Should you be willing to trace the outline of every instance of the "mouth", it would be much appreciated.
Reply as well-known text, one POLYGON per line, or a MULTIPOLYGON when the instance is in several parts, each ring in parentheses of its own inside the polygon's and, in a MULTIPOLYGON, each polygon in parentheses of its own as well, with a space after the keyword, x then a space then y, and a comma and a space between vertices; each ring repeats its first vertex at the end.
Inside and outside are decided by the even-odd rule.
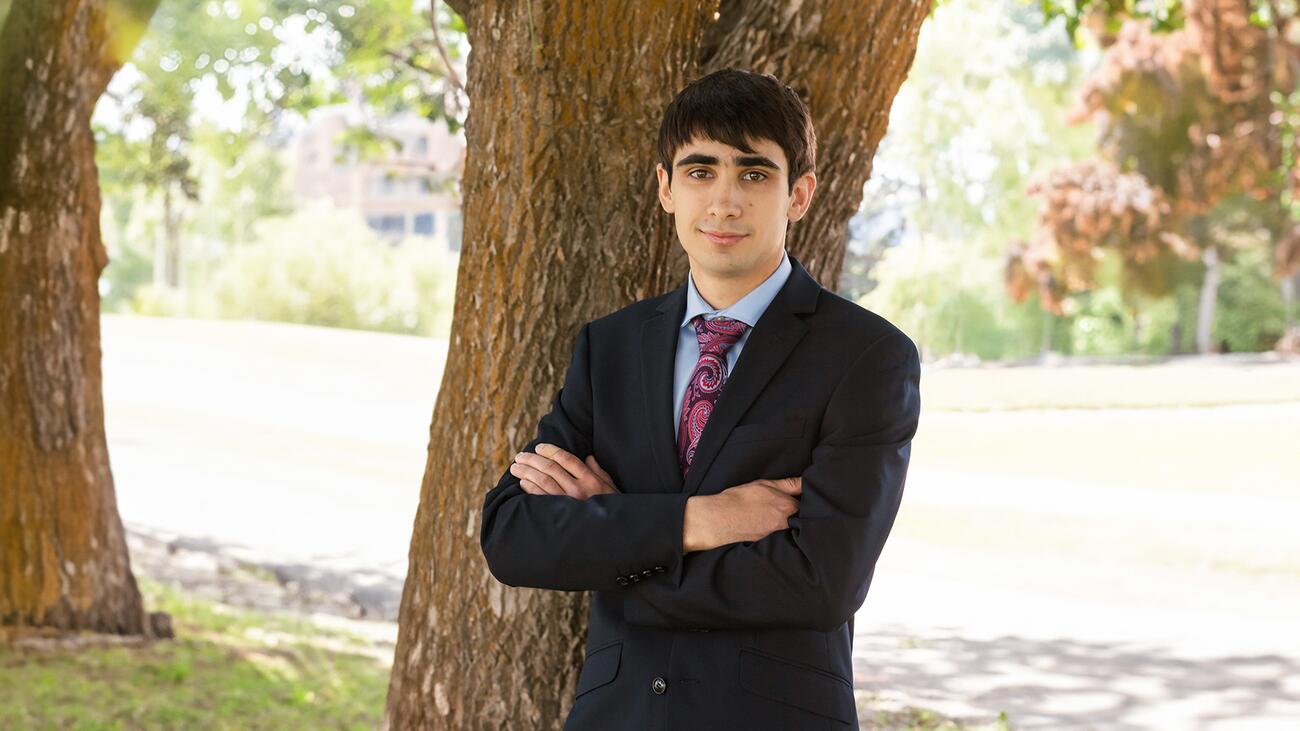
POLYGON ((722 232, 712 232, 700 230, 702 234, 712 242, 721 245, 728 245, 733 244, 745 237, 745 234, 730 233, 722 232))

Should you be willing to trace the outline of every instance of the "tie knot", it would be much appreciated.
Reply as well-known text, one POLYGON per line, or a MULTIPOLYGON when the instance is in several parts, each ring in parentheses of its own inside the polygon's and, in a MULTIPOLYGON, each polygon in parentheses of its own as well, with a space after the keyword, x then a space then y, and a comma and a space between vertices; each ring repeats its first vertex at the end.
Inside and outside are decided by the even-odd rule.
POLYGON ((701 353, 711 353, 717 355, 722 355, 743 335, 748 325, 742 321, 724 317, 718 317, 711 320, 705 319, 703 315, 697 315, 691 319, 696 332, 701 353))

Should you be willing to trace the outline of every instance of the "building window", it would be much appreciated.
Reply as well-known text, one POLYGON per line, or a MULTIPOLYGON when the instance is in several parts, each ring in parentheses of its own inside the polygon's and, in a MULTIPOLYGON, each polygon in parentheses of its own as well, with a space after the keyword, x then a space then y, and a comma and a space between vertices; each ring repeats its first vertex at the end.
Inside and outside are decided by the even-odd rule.
POLYGON ((405 216, 398 214, 386 214, 380 215, 368 216, 366 220, 368 226, 377 232, 386 235, 395 235, 399 236, 405 234, 405 216))
POLYGON ((425 136, 416 137, 415 144, 415 157, 419 159, 427 159, 428 153, 428 140, 425 136))
POLYGON ((433 235, 435 224, 434 216, 430 213, 421 213, 414 216, 414 233, 422 235, 433 235))

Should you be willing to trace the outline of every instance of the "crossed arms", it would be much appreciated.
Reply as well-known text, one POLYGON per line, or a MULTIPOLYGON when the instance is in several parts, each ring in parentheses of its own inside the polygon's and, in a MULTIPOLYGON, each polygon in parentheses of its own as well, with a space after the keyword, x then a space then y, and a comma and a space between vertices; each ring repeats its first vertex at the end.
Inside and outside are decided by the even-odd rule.
POLYGON ((627 623, 672 628, 794 628, 834 630, 849 619, 864 600, 874 568, 898 510, 919 412, 919 359, 914 344, 899 332, 889 333, 866 346, 837 385, 821 423, 821 436, 808 467, 799 478, 797 510, 788 516, 788 528, 759 532, 757 540, 737 540, 719 545, 701 537, 727 535, 720 527, 742 491, 762 488, 750 482, 709 496, 618 490, 593 458, 589 324, 579 331, 563 387, 538 424, 538 435, 524 450, 533 473, 514 464, 485 496, 480 542, 491 573, 504 584, 559 590, 619 592, 627 623), (579 496, 547 493, 539 472, 559 467, 586 490, 579 496), (623 587, 620 576, 651 571, 645 580, 623 587), (543 455, 535 454, 538 444, 555 445, 543 455), (688 532, 688 501, 694 530, 688 532))

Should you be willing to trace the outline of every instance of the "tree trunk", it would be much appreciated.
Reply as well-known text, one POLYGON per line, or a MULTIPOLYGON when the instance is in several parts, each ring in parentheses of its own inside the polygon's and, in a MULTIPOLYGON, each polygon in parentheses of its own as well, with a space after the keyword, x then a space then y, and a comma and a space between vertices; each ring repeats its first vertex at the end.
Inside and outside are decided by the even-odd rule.
POLYGON ((172 190, 172 183, 168 181, 163 183, 163 234, 161 239, 156 240, 153 273, 153 283, 156 288, 178 289, 180 285, 180 213, 173 199, 172 190))
POLYGON ((100 198, 89 117, 107 82, 140 37, 158 1, 51 0, 14 3, 0 33, 0 194, 0 626, 133 634, 151 632, 130 566, 108 459, 102 403, 98 279, 107 259, 99 231, 100 198))
POLYGON ((1203 258, 1206 269, 1199 298, 1196 340, 1199 353, 1205 354, 1217 351, 1212 340, 1221 267, 1217 251, 1214 246, 1209 246, 1204 249, 1203 258))
POLYGON ((466 128, 468 152, 463 182, 465 221, 452 342, 434 414, 400 615, 400 630, 386 708, 385 728, 558 728, 569 708, 582 662, 588 595, 507 588, 487 571, 478 541, 483 494, 498 481, 554 397, 580 324, 627 304, 679 286, 687 264, 668 215, 659 208, 655 193, 654 142, 663 109, 683 83, 721 65, 734 64, 771 72, 808 97, 819 135, 818 188, 810 215, 792 229, 788 249, 832 290, 842 266, 849 219, 857 207, 893 99, 915 54, 916 38, 930 3, 805 2, 797 14, 778 2, 627 3, 618 13, 593 2, 556 2, 542 12, 525 3, 452 1, 465 19, 472 50, 467 89, 472 101, 466 128))
POLYGON ((1052 352, 1052 347, 1055 324, 1058 318, 1048 309, 1042 309, 1043 319, 1040 342, 1039 357, 1045 357, 1052 352))
POLYGON ((1295 312, 1296 288, 1296 280, 1300 278, 1300 274, 1283 277, 1280 282, 1280 287, 1284 310, 1284 330, 1290 330, 1296 321, 1295 312))
POLYGON ((931 1, 912 2, 825 0, 795 3, 784 0, 721 0, 718 21, 710 25, 700 56, 702 70, 696 76, 730 66, 770 73, 801 94, 810 107, 817 137, 817 186, 808 216, 788 229, 787 247, 814 277, 830 290, 837 290, 847 249, 849 221, 861 206, 863 187, 869 177, 877 147, 887 130, 891 105, 913 62, 921 23, 930 11, 931 1))

